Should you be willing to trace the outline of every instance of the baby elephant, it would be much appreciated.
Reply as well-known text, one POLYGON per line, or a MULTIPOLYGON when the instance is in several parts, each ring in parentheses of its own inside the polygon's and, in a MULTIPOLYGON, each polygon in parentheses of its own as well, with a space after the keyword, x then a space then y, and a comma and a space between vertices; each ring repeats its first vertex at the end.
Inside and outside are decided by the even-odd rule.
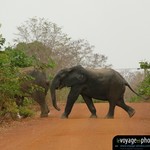
POLYGON ((23 81, 20 86, 22 92, 22 96, 16 96, 16 101, 17 105, 21 105, 21 104, 23 101, 24 97, 30 97, 36 101, 40 106, 41 110, 41 117, 47 117, 49 112, 49 108, 48 107, 45 99, 49 88, 49 82, 47 80, 46 73, 40 70, 35 69, 31 67, 23 69, 20 71, 22 75, 27 75, 27 77, 31 78, 31 79, 23 81))

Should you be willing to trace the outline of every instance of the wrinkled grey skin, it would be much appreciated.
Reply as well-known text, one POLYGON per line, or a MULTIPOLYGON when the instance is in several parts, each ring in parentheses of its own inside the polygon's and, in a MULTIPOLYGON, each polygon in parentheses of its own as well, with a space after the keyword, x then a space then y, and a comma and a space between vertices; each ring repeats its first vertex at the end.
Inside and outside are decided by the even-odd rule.
POLYGON ((24 95, 22 97, 18 96, 16 96, 16 101, 17 105, 21 105, 23 101, 24 97, 30 97, 36 101, 40 106, 41 110, 41 117, 47 117, 49 112, 49 108, 48 107, 45 99, 47 94, 47 92, 49 88, 49 82, 47 80, 46 73, 42 71, 33 69, 29 69, 31 70, 24 71, 24 74, 31 76, 33 79, 28 81, 28 80, 22 83, 21 86, 21 91, 22 91, 24 95), (39 86, 34 90, 32 91, 34 92, 29 91, 31 90, 31 87, 35 86, 35 85, 39 86), (41 87, 43 88, 38 88, 41 87))
POLYGON ((88 108, 91 113, 91 117, 97 117, 95 107, 92 101, 92 97, 93 98, 110 102, 109 103, 109 110, 106 117, 109 118, 114 118, 114 112, 115 106, 118 106, 122 108, 128 113, 129 117, 131 117, 135 114, 135 110, 129 106, 125 104, 124 99, 124 94, 126 85, 127 86, 136 94, 138 95, 130 86, 127 82, 119 73, 112 69, 102 69, 92 70, 86 69, 81 66, 75 66, 75 67, 64 69, 58 72, 54 78, 52 82, 50 90, 51 90, 51 93, 53 105, 58 111, 59 109, 56 102, 56 95, 55 91, 64 87, 71 87, 71 89, 68 95, 67 102, 66 104, 64 113, 62 114, 62 118, 68 118, 73 106, 79 95, 81 95, 83 98, 88 108))

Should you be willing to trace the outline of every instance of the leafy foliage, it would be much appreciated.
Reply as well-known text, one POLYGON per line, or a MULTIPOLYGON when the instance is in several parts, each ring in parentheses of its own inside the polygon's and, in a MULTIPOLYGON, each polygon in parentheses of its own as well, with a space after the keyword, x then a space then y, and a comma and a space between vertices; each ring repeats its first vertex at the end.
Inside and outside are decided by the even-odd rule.
POLYGON ((27 117, 31 117, 35 114, 34 113, 31 108, 30 108, 32 104, 32 100, 28 98, 25 98, 23 102, 23 105, 21 106, 19 106, 19 114, 25 118, 27 117))
POLYGON ((10 56, 5 52, 0 52, 0 107, 1 115, 5 115, 7 113, 15 114, 19 111, 16 104, 14 99, 15 95, 19 95, 20 94, 19 81, 17 74, 18 74, 18 69, 12 65, 10 60, 11 60, 10 56))
POLYGON ((14 49, 10 47, 8 47, 7 49, 6 47, 6 51, 5 49, 7 56, 8 54, 8 56, 10 60, 9 60, 12 66, 24 68, 24 67, 28 67, 32 65, 33 61, 33 58, 32 57, 28 57, 23 51, 18 49, 14 49))
POLYGON ((145 73, 145 78, 141 84, 139 88, 139 90, 140 94, 148 96, 150 96, 150 72, 149 71, 150 67, 150 63, 146 61, 144 62, 140 62, 140 66, 142 70, 143 68, 145 73))
POLYGON ((143 69, 150 69, 150 63, 146 61, 145 62, 143 61, 144 62, 139 62, 140 64, 140 68, 143 69))
MULTIPOLYGON (((18 107, 16 104, 16 95, 18 96, 22 96, 23 93, 22 92, 20 88, 20 84, 23 82, 28 82, 26 81, 32 80, 32 78, 22 74, 20 70, 20 68, 28 67, 34 65, 35 67, 44 69, 47 67, 54 67, 54 63, 52 60, 47 64, 41 63, 40 60, 35 59, 37 58, 27 56, 24 51, 17 48, 13 48, 9 47, 4 50, 6 51, 0 51, 0 117, 3 116, 4 116, 9 113, 11 117, 12 116, 17 116, 15 115, 19 112, 23 115, 27 116, 31 116, 33 114, 32 111, 29 110, 27 105, 23 105, 22 107, 18 107)), ((36 86, 32 86, 29 92, 31 92, 38 88, 38 89, 40 88, 36 86)))
POLYGON ((16 47, 16 50, 20 50, 24 55, 25 56, 26 54, 26 57, 23 58, 26 59, 26 62, 29 62, 29 65, 31 61, 32 63, 32 64, 35 68, 39 69, 54 68, 56 64, 55 63, 51 57, 47 52, 47 51, 51 51, 52 50, 40 42, 36 41, 35 41, 31 43, 18 43, 16 47))
POLYGON ((150 96, 150 74, 148 74, 145 78, 141 84, 139 88, 139 93, 142 95, 150 96))

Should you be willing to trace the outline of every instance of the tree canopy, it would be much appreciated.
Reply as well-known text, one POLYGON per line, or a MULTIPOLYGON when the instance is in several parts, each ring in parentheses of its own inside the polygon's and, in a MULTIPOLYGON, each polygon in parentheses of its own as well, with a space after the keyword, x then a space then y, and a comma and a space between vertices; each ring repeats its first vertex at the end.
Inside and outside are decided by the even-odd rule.
POLYGON ((41 18, 33 17, 23 23, 21 26, 17 27, 18 31, 18 33, 16 33, 16 38, 13 40, 19 43, 23 43, 28 44, 33 46, 34 44, 34 48, 30 49, 28 46, 28 54, 38 56, 39 59, 43 61, 47 61, 48 57, 50 57, 54 60, 56 64, 58 69, 64 68, 65 67, 69 67, 73 65, 78 65, 78 64, 82 65, 86 67, 93 67, 91 68, 100 67, 110 67, 111 65, 107 63, 107 58, 105 55, 97 53, 94 52, 94 46, 89 43, 88 41, 83 39, 73 40, 65 33, 63 33, 62 28, 58 26, 58 25, 47 20, 43 18, 41 18))

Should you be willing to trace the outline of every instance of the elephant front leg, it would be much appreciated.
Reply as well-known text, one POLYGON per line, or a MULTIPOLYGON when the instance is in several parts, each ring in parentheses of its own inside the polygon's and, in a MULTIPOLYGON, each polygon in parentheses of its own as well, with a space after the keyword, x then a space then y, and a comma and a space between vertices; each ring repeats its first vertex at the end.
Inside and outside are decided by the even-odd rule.
POLYGON ((46 103, 47 102, 40 104, 41 109, 41 113, 40 117, 48 117, 48 114, 50 111, 46 103))
POLYGON ((45 99, 46 97, 45 93, 38 91, 37 91, 34 96, 34 100, 40 105, 41 112, 40 117, 48 117, 48 113, 50 112, 47 104, 45 99))
POLYGON ((68 117, 71 112, 73 106, 76 100, 77 99, 69 99, 68 97, 67 102, 65 108, 65 110, 61 117, 63 119, 68 118, 68 117))
POLYGON ((61 117, 62 119, 67 118, 68 118, 68 117, 71 112, 72 108, 80 93, 79 89, 74 87, 75 88, 71 88, 71 90, 68 96, 67 101, 65 108, 65 110, 61 117))

